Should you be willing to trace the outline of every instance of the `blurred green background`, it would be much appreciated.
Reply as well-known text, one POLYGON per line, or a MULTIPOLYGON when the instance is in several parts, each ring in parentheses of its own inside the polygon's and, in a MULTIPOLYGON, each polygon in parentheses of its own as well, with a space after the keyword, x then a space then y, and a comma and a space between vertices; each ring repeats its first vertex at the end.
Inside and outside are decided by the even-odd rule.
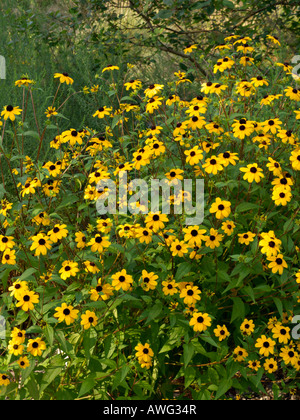
MULTIPOLYGON (((192 0, 78 0, 74 1, 40 0, 35 1, 27 0, 2 0, 0 6, 0 54, 6 58, 6 80, 0 80, 1 98, 1 107, 8 104, 22 106, 22 89, 14 88, 14 82, 25 75, 37 82, 34 91, 34 98, 38 120, 42 123, 45 119, 45 109, 51 104, 58 82, 52 78, 55 72, 68 72, 75 82, 71 88, 64 87, 59 91, 58 103, 66 97, 66 90, 71 93, 80 90, 85 86, 91 86, 98 83, 95 77, 108 64, 116 64, 120 66, 117 82, 121 83, 127 68, 127 63, 135 63, 134 76, 140 78, 145 83, 167 83, 170 79, 170 74, 179 69, 190 72, 190 78, 194 77, 194 70, 201 77, 211 77, 210 65, 216 53, 213 48, 217 44, 222 43, 225 37, 232 33, 250 36, 255 39, 263 38, 270 33, 279 37, 282 44, 286 45, 286 60, 290 59, 300 51, 300 8, 299 1, 247 0, 243 1, 217 0, 200 1, 192 0), (187 56, 182 52, 186 46, 197 42, 199 55, 196 61, 193 55, 187 56)), ((90 96, 81 94, 73 96, 62 112, 68 119, 61 120, 62 129, 74 128, 79 129, 93 124, 92 116, 96 105, 90 96)), ((28 155, 37 145, 27 138, 25 146, 28 155)), ((28 112, 30 116, 29 124, 34 123, 32 112, 28 112)), ((101 102, 101 88, 97 100, 101 102)), ((50 144, 47 140, 45 147, 50 144)))

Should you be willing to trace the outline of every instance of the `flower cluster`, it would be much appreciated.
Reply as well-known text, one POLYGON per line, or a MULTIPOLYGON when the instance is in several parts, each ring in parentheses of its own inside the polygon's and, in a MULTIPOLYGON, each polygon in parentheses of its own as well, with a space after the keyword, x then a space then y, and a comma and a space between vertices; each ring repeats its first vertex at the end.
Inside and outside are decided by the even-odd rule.
MULTIPOLYGON (((37 142, 37 156, 23 156, 21 140, 26 132, 26 109, 6 104, 3 109, 1 154, 7 163, 8 173, 1 172, 3 183, 0 207, 1 232, 0 237, 2 296, 1 310, 7 321, 7 336, 3 342, 3 359, 0 365, 0 386, 9 391, 14 382, 21 380, 28 399, 34 387, 31 371, 41 378, 40 392, 47 394, 52 387, 67 398, 91 392, 97 398, 119 398, 124 394, 142 398, 173 398, 177 378, 184 378, 183 396, 188 390, 195 399, 219 398, 231 388, 266 392, 260 380, 273 382, 277 377, 290 379, 285 390, 290 391, 300 369, 300 349, 292 330, 292 317, 298 314, 300 274, 299 263, 299 173, 300 169, 299 110, 300 92, 288 63, 279 61, 280 42, 273 36, 266 37, 263 46, 250 38, 231 35, 213 50, 215 58, 207 78, 192 76, 192 71, 177 70, 168 84, 144 82, 133 65, 128 65, 124 78, 118 77, 121 67, 108 64, 97 77, 97 85, 81 87, 79 93, 92 103, 92 127, 65 127, 64 104, 72 95, 59 105, 56 94, 44 113, 46 122, 43 132, 38 124, 34 137, 37 142), (143 200, 132 184, 136 177, 148 181, 159 178, 172 187, 169 194, 160 198, 160 204, 169 204, 169 212, 153 209, 149 195, 143 200), (192 192, 182 185, 187 180, 204 180, 205 192, 204 221, 187 225, 185 212, 177 213, 174 207, 197 204, 192 192), (97 212, 97 204, 109 199, 115 194, 115 211, 104 215, 97 212), (47 142, 49 151, 46 161, 41 158, 47 142), (9 144, 15 156, 7 154, 9 144)), ((77 82, 66 73, 55 73, 57 89, 72 91, 77 82)), ((25 99, 35 88, 35 82, 25 76, 16 82, 16 89, 22 89, 25 99)), ((183 51, 183 55, 198 54, 197 44, 192 44, 183 51)))

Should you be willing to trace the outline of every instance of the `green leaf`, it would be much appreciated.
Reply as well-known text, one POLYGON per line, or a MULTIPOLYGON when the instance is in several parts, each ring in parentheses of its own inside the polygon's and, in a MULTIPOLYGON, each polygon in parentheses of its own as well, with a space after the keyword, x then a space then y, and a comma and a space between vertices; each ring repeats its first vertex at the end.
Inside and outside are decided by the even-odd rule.
POLYGON ((17 134, 20 136, 26 136, 33 137, 39 140, 40 138, 39 134, 37 132, 33 131, 28 131, 23 133, 17 134))
POLYGON ((239 213, 251 210, 258 209, 259 207, 259 205, 257 204, 245 202, 237 206, 236 211, 236 213, 239 213))
POLYGON ((233 302, 233 307, 231 319, 230 323, 231 323, 237 319, 242 318, 240 319, 244 319, 245 317, 245 307, 244 303, 241 298, 237 297, 233 297, 235 298, 231 298, 233 302))
POLYGON ((215 398, 216 400, 220 398, 222 396, 230 389, 232 385, 232 380, 230 379, 226 379, 226 378, 221 381, 217 390, 215 398))
POLYGON ((114 391, 118 386, 122 384, 122 383, 125 379, 130 369, 131 368, 127 365, 124 365, 121 370, 118 371, 115 376, 112 387, 112 391, 114 391))
POLYGON ((155 19, 167 19, 169 18, 173 15, 174 11, 175 10, 169 9, 171 10, 160 10, 154 18, 155 19))
POLYGON ((235 7, 234 3, 229 0, 223 0, 223 3, 224 7, 231 8, 229 9, 234 9, 235 7))
POLYGON ((35 268, 30 268, 26 270, 19 278, 20 281, 26 280, 28 277, 33 276, 31 275, 37 271, 35 268))
POLYGON ((185 389, 189 387, 192 383, 194 380, 196 376, 196 371, 193 367, 189 366, 191 367, 187 367, 184 372, 184 385, 185 389))
POLYGON ((283 305, 280 299, 276 297, 273 297, 273 300, 276 306, 281 318, 283 317, 283 305))
POLYGON ((194 352, 194 347, 192 343, 188 343, 183 345, 183 356, 185 369, 191 360, 193 356, 194 352))
POLYGON ((65 362, 62 357, 59 355, 57 356, 56 356, 51 360, 51 364, 49 366, 46 370, 42 378, 40 386, 40 392, 42 393, 55 379, 61 372, 65 367, 65 362))
POLYGON ((54 339, 54 331, 53 327, 52 327, 48 324, 47 324, 44 330, 44 333, 47 340, 50 346, 52 347, 54 339))
POLYGON ((179 263, 178 268, 175 276, 175 280, 180 280, 185 276, 191 273, 192 264, 188 262, 184 262, 180 264, 179 263))
POLYGON ((36 381, 33 375, 34 374, 32 374, 29 381, 27 382, 26 386, 28 390, 29 394, 33 399, 34 400, 39 400, 40 396, 40 394, 38 386, 36 381))
POLYGON ((95 384, 96 383, 94 379, 95 375, 96 374, 92 374, 86 379, 84 381, 81 386, 78 396, 78 398, 79 398, 87 393, 92 389, 94 388, 95 384))
POLYGON ((160 301, 154 305, 149 312, 147 320, 145 324, 145 325, 157 318, 161 312, 163 308, 163 304, 160 301))

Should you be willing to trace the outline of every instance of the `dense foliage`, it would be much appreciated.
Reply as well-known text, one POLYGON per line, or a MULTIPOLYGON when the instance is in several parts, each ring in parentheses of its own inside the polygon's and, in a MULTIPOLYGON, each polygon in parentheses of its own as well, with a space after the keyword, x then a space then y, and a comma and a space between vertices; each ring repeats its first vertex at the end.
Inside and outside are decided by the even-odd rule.
MULTIPOLYGON (((135 75, 136 67, 130 63, 120 78, 120 67, 113 62, 102 67, 92 85, 87 86, 74 79, 72 73, 54 73, 48 83, 56 85, 44 108, 35 105, 44 89, 30 77, 20 77, 10 89, 18 100, 1 104, 1 178, 0 237, 1 315, 6 322, 6 330, 1 343, 0 375, 1 399, 131 399, 173 398, 212 399, 245 396, 271 389, 276 399, 299 388, 300 348, 292 316, 299 315, 299 186, 300 154, 299 143, 300 93, 285 57, 286 50, 275 37, 269 35, 260 42, 246 36, 232 35, 214 47, 215 60, 207 78, 195 69, 193 78, 178 68, 165 85, 154 81, 147 86, 135 75), (147 213, 141 202, 129 201, 138 213, 98 215, 96 201, 109 192, 97 185, 106 178, 119 182, 119 174, 125 170, 128 176, 128 198, 133 198, 129 183, 137 177, 149 182, 154 178, 173 180, 205 179, 205 216, 202 225, 187 226, 185 214, 151 212, 151 201, 147 213), (68 124, 70 102, 75 94, 88 103, 90 124, 68 124), (27 155, 24 145, 27 138, 35 146, 27 155), (43 152, 45 145, 51 152, 48 158, 43 152)), ((172 207, 179 203, 195 202, 195 197, 183 191, 168 198, 172 207)), ((193 62, 200 62, 201 50, 194 44, 182 49, 182 54, 193 57, 193 62)))

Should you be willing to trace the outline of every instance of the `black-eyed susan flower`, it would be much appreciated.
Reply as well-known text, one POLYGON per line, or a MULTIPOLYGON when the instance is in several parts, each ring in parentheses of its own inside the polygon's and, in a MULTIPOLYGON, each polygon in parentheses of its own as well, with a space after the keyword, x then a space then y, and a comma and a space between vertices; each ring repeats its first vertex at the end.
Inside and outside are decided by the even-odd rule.
POLYGON ((221 326, 222 325, 217 325, 217 326, 214 330, 215 337, 216 336, 219 340, 220 342, 226 339, 230 336, 230 334, 226 326, 225 325, 221 326))
POLYGON ((300 171, 300 149, 298 149, 291 152, 291 155, 289 159, 292 165, 292 168, 296 171, 300 171))
POLYGON ((64 72, 65 73, 56 73, 54 74, 54 78, 58 78, 61 84, 66 83, 68 85, 72 85, 74 82, 74 80, 70 77, 68 73, 64 72))
POLYGON ((52 242, 47 235, 46 235, 42 233, 39 233, 31 238, 33 242, 30 248, 31 251, 35 251, 35 256, 46 255, 47 255, 48 251, 52 248, 52 242))
POLYGON ((219 157, 215 155, 212 156, 207 158, 206 158, 205 162, 202 166, 206 173, 216 175, 218 172, 223 171, 224 168, 221 162, 222 162, 222 158, 219 157))
POLYGON ((244 174, 243 179, 249 182, 249 183, 253 183, 254 182, 259 183, 264 176, 263 171, 262 169, 258 167, 257 163, 252 163, 254 164, 250 164, 245 167, 240 168, 240 171, 245 173, 244 174))
POLYGON ((20 79, 16 81, 15 82, 15 86, 22 87, 27 87, 32 84, 34 83, 34 81, 25 76, 20 79))
POLYGON ((174 94, 172 95, 170 95, 167 100, 166 103, 167 106, 172 106, 174 104, 179 102, 180 101, 180 97, 178 95, 174 94))
POLYGON ((144 92, 146 97, 148 98, 152 98, 158 94, 164 87, 164 85, 158 84, 151 84, 144 92))
POLYGON ((97 252, 101 253, 107 248, 111 245, 111 243, 108 236, 104 236, 100 233, 98 233, 91 239, 87 245, 90 246, 91 246, 91 251, 93 252, 97 252))
POLYGON ((162 290, 165 296, 173 296, 173 295, 178 293, 178 285, 173 278, 168 278, 168 279, 162 282, 162 290))
POLYGON ((239 94, 243 97, 250 97, 250 96, 255 94, 256 90, 256 89, 252 83, 247 81, 248 80, 243 80, 243 81, 237 84, 236 91, 239 94))
POLYGON ((268 232, 263 232, 260 234, 261 238, 259 242, 259 246, 262 247, 260 251, 268 257, 271 256, 276 256, 280 251, 280 249, 282 242, 280 239, 276 238, 274 231, 270 231, 268 232))
POLYGON ((170 249, 172 256, 184 257, 184 254, 188 253, 188 245, 183 241, 178 240, 180 239, 175 239, 172 243, 170 249))
POLYGON ((17 298, 17 296, 22 294, 23 292, 28 290, 28 284, 26 281, 22 281, 18 280, 14 282, 8 289, 10 292, 10 296, 17 298))
POLYGON ((248 367, 252 370, 256 372, 260 369, 261 365, 259 360, 250 360, 248 363, 248 367))
POLYGON ((64 302, 60 307, 56 307, 55 310, 54 317, 57 318, 59 323, 64 322, 68 325, 74 323, 78 316, 78 314, 79 310, 75 309, 74 309, 72 305, 68 305, 64 302))
POLYGON ((277 371, 278 369, 278 365, 277 361, 273 358, 270 358, 266 359, 264 364, 263 366, 265 370, 266 371, 271 374, 277 371))
POLYGON ((237 162, 239 159, 238 154, 233 152, 227 151, 226 152, 220 153, 218 156, 219 159, 222 166, 227 167, 231 164, 231 165, 235 166, 237 162))
POLYGON ((49 106, 45 112, 47 118, 50 118, 54 116, 58 115, 58 112, 57 112, 55 107, 50 106, 50 108, 49 106))
POLYGON ((271 132, 272 134, 276 134, 279 129, 280 131, 282 123, 279 119, 280 118, 273 118, 275 119, 270 119, 265 121, 263 124, 263 128, 266 133, 271 132))
POLYGON ((285 89, 286 96, 290 99, 296 101, 300 101, 300 89, 295 88, 291 87, 289 87, 285 89))
MULTIPOLYGON (((244 67, 248 66, 252 66, 254 63, 254 58, 252 57, 246 56, 244 56, 240 58, 240 65, 241 63, 244 67)), ((245 48, 243 51, 245 53, 247 52, 245 48)), ((241 48, 243 47, 238 47, 241 48)), ((248 51, 248 48, 247 49, 248 51)))
POLYGON ((202 241, 205 240, 206 229, 200 229, 200 227, 198 226, 190 226, 186 228, 182 228, 185 235, 184 237, 184 241, 188 243, 188 245, 201 247, 202 241))
POLYGON ((209 210, 211 212, 210 213, 214 214, 215 212, 215 216, 216 218, 221 220, 228 217, 231 213, 231 203, 228 201, 223 200, 219 197, 217 197, 215 201, 211 206, 209 210))
POLYGON ((140 280, 141 287, 142 287, 144 291, 154 290, 155 289, 157 285, 157 281, 158 277, 154 272, 150 272, 150 273, 145 270, 143 270, 142 273, 140 280))
POLYGON ((266 38, 272 42, 272 43, 276 45, 281 46, 281 44, 278 38, 278 37, 271 35, 267 35, 267 37, 266 38))
POLYGON ((276 206, 282 205, 280 206, 286 206, 288 202, 290 202, 292 198, 292 194, 289 188, 285 187, 281 186, 283 187, 278 187, 273 189, 272 195, 272 199, 274 202, 276 206))
POLYGON ((67 260, 62 263, 62 266, 60 270, 59 271, 60 277, 64 280, 68 279, 68 278, 76 276, 77 273, 79 272, 78 263, 74 261, 67 260))
POLYGON ((201 88, 201 92, 202 92, 207 95, 208 94, 212 93, 214 88, 213 85, 214 84, 210 81, 202 83, 201 88))
POLYGON ((128 291, 132 286, 133 282, 133 279, 131 275, 127 274, 126 268, 112 275, 112 285, 117 291, 121 289, 124 291, 128 291))
POLYGON ((119 67, 116 65, 109 64, 108 66, 107 64, 107 66, 103 68, 102 73, 107 72, 107 71, 111 72, 115 70, 119 70, 119 67))
POLYGON ((294 349, 289 346, 284 346, 284 347, 280 349, 280 353, 279 354, 280 356, 283 360, 286 365, 291 364, 295 364, 297 361, 299 357, 299 354, 294 349))
POLYGON ((210 248, 213 249, 219 247, 224 236, 218 232, 218 230, 211 228, 208 236, 205 237, 206 243, 205 241, 205 246, 210 248))
POLYGON ((2 115, 5 121, 6 120, 10 119, 11 121, 15 121, 16 117, 22 113, 22 109, 19 108, 19 106, 15 107, 11 105, 6 105, 1 113, 1 117, 2 115))
MULTIPOLYGON (((189 115, 190 119, 193 117, 200 117, 200 114, 205 114, 207 111, 206 104, 205 102, 202 106, 195 104, 189 107, 189 109, 185 112, 189 115)), ((203 127, 199 127, 197 128, 201 128, 203 127)), ((205 125, 204 123, 203 125, 205 125)))
POLYGON ((16 252, 15 250, 7 249, 3 252, 2 259, 1 263, 4 265, 15 265, 16 263, 16 252))
POLYGON ((88 272, 95 274, 99 272, 100 270, 97 266, 95 262, 93 261, 84 261, 85 271, 88 272))
POLYGON ((142 344, 143 343, 139 343, 134 349, 136 350, 136 354, 135 355, 138 359, 140 363, 143 362, 147 364, 151 364, 152 360, 152 358, 154 355, 153 351, 148 343, 142 344))
POLYGON ((85 233, 81 232, 76 232, 75 235, 75 240, 77 248, 82 249, 86 247, 87 245, 87 239, 85 233))
POLYGON ((233 356, 235 361, 240 362, 244 361, 248 356, 248 352, 243 348, 241 346, 237 346, 234 350, 233 352, 233 356))
POLYGON ((187 286, 182 289, 180 293, 180 298, 183 298, 183 301, 185 305, 190 306, 194 306, 197 302, 201 300, 200 293, 201 295, 201 290, 196 286, 187 285, 187 286))
POLYGON ((131 80, 125 83, 124 85, 127 91, 131 89, 135 91, 135 90, 139 90, 142 86, 142 82, 139 80, 135 79, 131 79, 131 80))
POLYGON ((186 47, 185 47, 183 51, 184 51, 184 54, 189 54, 193 52, 195 50, 197 50, 197 44, 190 44, 186 47))
POLYGON ((194 313, 192 318, 189 323, 190 326, 192 326, 194 331, 197 332, 203 332, 207 330, 207 328, 211 326, 211 318, 208 313, 197 312, 195 313, 194 313))
POLYGON ((11 383, 10 382, 9 376, 3 373, 0 373, 0 386, 7 386, 11 383))
POLYGON ((68 233, 67 226, 64 224, 56 224, 53 229, 48 232, 48 235, 50 239, 53 243, 57 243, 60 240, 67 237, 68 233))
POLYGON ((152 230, 154 231, 152 232, 158 232, 159 230, 163 230, 165 227, 165 222, 166 224, 169 220, 166 214, 162 214, 161 212, 156 212, 154 213, 152 212, 148 214, 145 219, 146 227, 152 230))
POLYGON ((247 245, 249 245, 252 241, 253 243, 255 236, 256 238, 256 234, 253 233, 249 231, 249 232, 238 234, 239 239, 238 240, 239 243, 247 245))
POLYGON ((98 281, 96 286, 92 288, 89 292, 91 301, 97 301, 100 299, 105 301, 109 299, 113 294, 114 289, 113 288, 109 283, 104 283, 101 278, 98 281))
POLYGON ((33 291, 27 290, 23 290, 23 291, 15 295, 15 296, 18 301, 16 304, 16 307, 20 307, 23 311, 27 312, 34 309, 34 304, 37 304, 39 301, 39 295, 33 291))
POLYGON ((18 366, 19 364, 20 369, 25 369, 30 366, 30 364, 29 360, 27 356, 23 356, 21 357, 17 360, 18 366))
POLYGON ((289 74, 292 72, 293 68, 293 67, 290 63, 286 62, 282 63, 277 62, 276 64, 275 62, 275 65, 282 68, 283 70, 284 71, 289 74))
POLYGON ((15 245, 15 244, 13 236, 0 235, 0 251, 2 251, 2 252, 8 249, 12 249, 15 245))
POLYGON ((244 320, 240 326, 240 329, 241 333, 245 336, 249 336, 253 333, 255 328, 255 324, 254 324, 253 320, 244 319, 244 320))
POLYGON ((203 128, 206 124, 206 122, 204 118, 200 116, 194 115, 188 121, 187 128, 191 130, 195 130, 199 129, 199 130, 203 128))
POLYGON ((152 240, 153 231, 150 229, 146 227, 142 228, 138 228, 136 231, 136 237, 139 241, 140 243, 144 243, 148 244, 153 241, 152 240))
POLYGON ((252 78, 251 77, 251 81, 255 87, 268 86, 269 84, 269 82, 261 76, 260 75, 252 78))
POLYGON ((201 159, 203 159, 203 154, 202 150, 197 146, 194 146, 192 149, 184 151, 185 155, 187 156, 186 158, 186 162, 193 166, 196 164, 198 164, 201 159))
POLYGON ((97 326, 98 317, 96 316, 95 312, 87 310, 84 314, 81 315, 81 324, 85 330, 89 329, 89 328, 97 326))
POLYGON ((278 323, 272 330, 273 338, 278 339, 279 343, 287 344, 291 337, 290 334, 290 328, 288 327, 283 326, 281 323, 278 323))
POLYGON ((37 337, 33 339, 29 339, 27 347, 27 352, 29 352, 33 357, 41 356, 43 351, 46 350, 46 343, 39 337, 37 337))
POLYGON ((18 344, 23 344, 25 341, 26 330, 22 330, 16 327, 14 327, 14 328, 10 335, 13 341, 14 342, 18 344))
POLYGON ((31 220, 38 225, 47 226, 51 223, 51 220, 49 216, 45 211, 41 212, 31 220))
POLYGON ((236 226, 234 222, 232 221, 225 221, 224 223, 223 221, 221 228, 224 232, 226 234, 229 236, 231 236, 233 233, 236 226))
POLYGON ((282 254, 279 254, 275 256, 271 256, 267 258, 270 263, 269 262, 268 266, 274 274, 279 273, 277 274, 282 275, 284 268, 288 268, 288 266, 282 254))
POLYGON ((94 112, 93 117, 98 117, 99 119, 103 119, 106 117, 104 116, 109 116, 112 110, 113 109, 105 106, 102 107, 99 107, 95 113, 94 112))
POLYGON ((233 133, 234 137, 238 138, 242 140, 246 137, 248 137, 253 133, 254 129, 253 125, 251 122, 246 120, 246 119, 243 118, 238 121, 236 121, 233 125, 233 133))
POLYGON ((18 343, 13 340, 10 340, 8 345, 8 349, 9 353, 14 355, 15 356, 19 356, 23 354, 24 350, 24 346, 22 344, 18 343))
POLYGON ((146 112, 150 113, 148 114, 153 114, 155 110, 159 109, 159 108, 162 104, 163 98, 158 96, 155 96, 150 98, 146 106, 146 112))
POLYGON ((0 214, 4 216, 4 217, 8 217, 7 216, 8 211, 12 209, 13 205, 13 203, 11 203, 7 200, 6 199, 2 199, 0 202, 0 214))
POLYGON ((267 357, 271 354, 274 354, 276 342, 270 338, 269 338, 264 335, 261 336, 261 337, 256 340, 255 347, 259 349, 259 354, 265 357, 267 357))

